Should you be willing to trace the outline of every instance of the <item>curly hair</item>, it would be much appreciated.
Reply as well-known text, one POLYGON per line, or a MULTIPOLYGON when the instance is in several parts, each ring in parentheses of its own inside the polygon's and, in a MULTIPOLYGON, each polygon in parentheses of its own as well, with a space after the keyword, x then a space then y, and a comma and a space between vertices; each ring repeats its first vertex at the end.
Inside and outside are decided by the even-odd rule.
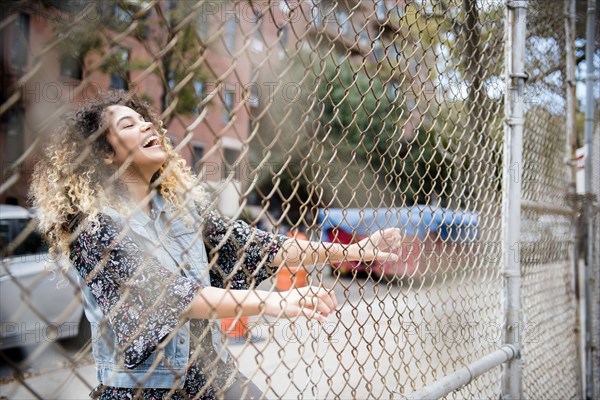
POLYGON ((38 209, 39 229, 50 245, 50 250, 56 254, 70 254, 69 246, 76 227, 84 220, 93 227, 98 224, 99 211, 104 206, 116 207, 124 203, 124 184, 115 173, 115 169, 104 162, 104 156, 112 153, 113 149, 107 138, 108 127, 105 121, 104 109, 112 105, 121 105, 129 107, 139 113, 145 120, 153 123, 161 144, 167 155, 167 161, 152 178, 150 186, 162 195, 168 205, 176 209, 188 201, 205 202, 205 193, 183 158, 173 150, 162 123, 148 104, 140 101, 132 93, 120 90, 108 92, 84 103, 79 110, 66 116, 57 130, 52 134, 48 145, 44 150, 34 169, 29 195, 32 205, 38 209))

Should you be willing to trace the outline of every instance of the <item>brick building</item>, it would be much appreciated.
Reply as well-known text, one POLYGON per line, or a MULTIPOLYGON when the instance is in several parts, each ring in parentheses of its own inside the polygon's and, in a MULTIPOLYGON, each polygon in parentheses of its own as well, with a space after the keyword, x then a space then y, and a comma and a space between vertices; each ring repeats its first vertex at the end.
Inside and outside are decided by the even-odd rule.
MULTIPOLYGON (((1 114, 0 134, 2 183, 15 178, 13 165, 17 161, 18 181, 9 182, 0 197, 0 202, 16 202, 24 204, 31 167, 44 136, 55 123, 60 107, 68 108, 111 87, 131 89, 163 112, 169 135, 193 169, 201 174, 204 184, 219 197, 220 208, 227 213, 237 209, 240 195, 252 185, 251 169, 248 165, 250 144, 260 120, 261 111, 269 107, 270 96, 282 77, 273 72, 301 49, 313 50, 317 47, 349 55, 358 63, 380 63, 386 58, 399 67, 402 51, 389 44, 400 29, 389 15, 402 15, 402 6, 385 1, 365 2, 349 1, 334 7, 332 2, 234 2, 220 1, 196 2, 164 0, 156 3, 137 1, 120 2, 106 1, 91 2, 59 1, 20 3, 4 11, 2 18, 2 108, 11 107, 1 114), (192 38, 197 47, 187 45, 192 38)), ((423 93, 422 87, 431 82, 425 70, 407 64, 398 70, 414 75, 408 84, 421 87, 413 93, 423 93)), ((415 98, 404 100, 414 107, 413 122, 403 126, 407 136, 420 121, 419 101, 415 98)), ((401 74, 391 75, 385 83, 393 94, 403 80, 401 74)))
MULTIPOLYGON (((181 3, 164 1, 145 11, 142 2, 124 8, 123 2, 64 2, 56 1, 43 5, 37 2, 21 3, 7 10, 2 17, 3 25, 1 46, 2 62, 2 103, 11 107, 1 115, 0 138, 3 183, 17 174, 19 179, 2 193, 0 201, 25 204, 27 185, 35 157, 44 136, 56 123, 56 111, 69 109, 82 101, 110 88, 129 89, 152 104, 159 112, 166 109, 166 89, 172 90, 179 83, 175 78, 166 80, 151 66, 162 50, 159 46, 167 40, 181 3), (143 25, 144 34, 127 33, 127 28, 135 21, 143 25), (71 43, 80 43, 79 48, 89 45, 85 52, 67 51, 71 43), (63 26, 70 23, 76 26, 71 31, 63 26), (65 31, 70 36, 61 41, 65 31), (18 159, 29 151, 25 160, 18 159), (83 40, 78 34, 90 36, 83 40)), ((204 58, 203 70, 211 69, 204 80, 192 80, 189 85, 198 94, 194 106, 184 112, 173 111, 165 115, 169 135, 190 165, 198 171, 203 166, 205 184, 221 193, 223 208, 228 209, 226 200, 241 189, 237 179, 221 186, 233 164, 239 162, 242 146, 248 135, 248 113, 239 105, 242 101, 238 83, 250 80, 245 53, 236 54, 244 39, 240 33, 249 22, 232 13, 231 18, 221 23, 221 9, 209 15, 198 13, 198 33, 208 44, 198 49, 198 56, 204 58), (204 115, 202 101, 210 97, 204 115)), ((224 7, 227 3, 211 3, 224 7)))

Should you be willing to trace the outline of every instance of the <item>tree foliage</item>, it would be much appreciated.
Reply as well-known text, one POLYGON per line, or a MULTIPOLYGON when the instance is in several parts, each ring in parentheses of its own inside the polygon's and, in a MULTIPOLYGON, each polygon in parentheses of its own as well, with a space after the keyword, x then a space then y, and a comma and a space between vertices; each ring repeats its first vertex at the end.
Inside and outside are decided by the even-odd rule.
MULTIPOLYGON (((60 41, 61 54, 83 60, 93 51, 107 57, 99 69, 105 73, 119 72, 126 80, 131 72, 149 69, 160 78, 162 89, 162 103, 156 106, 163 110, 170 108, 170 112, 166 116, 167 122, 176 115, 197 113, 201 99, 196 89, 197 82, 206 80, 207 74, 202 64, 197 61, 207 47, 200 37, 199 26, 192 20, 184 25, 177 24, 186 16, 199 17, 202 9, 194 8, 192 2, 173 2, 171 8, 167 10, 163 2, 155 2, 151 8, 149 3, 120 0, 88 2, 73 11, 83 15, 91 10, 95 13, 93 18, 84 18, 85 23, 69 24, 67 19, 74 17, 69 13, 56 13, 52 21, 54 29, 59 37, 64 36, 65 40, 60 41), (148 59, 121 59, 119 52, 106 53, 106 49, 117 49, 112 39, 113 35, 128 31, 128 38, 135 40, 140 47, 146 49, 148 59)), ((57 7, 52 1, 45 5, 50 8, 57 7)))
POLYGON ((423 128, 406 134, 410 124, 405 103, 396 87, 384 84, 379 77, 369 77, 365 70, 347 59, 340 61, 332 57, 317 63, 306 62, 312 57, 306 55, 290 61, 295 67, 286 73, 286 78, 304 82, 301 99, 293 103, 285 102, 282 98, 269 104, 268 115, 273 117, 260 119, 259 136, 262 146, 256 146, 255 151, 269 156, 274 170, 281 172, 274 177, 264 174, 257 187, 263 198, 276 191, 281 201, 273 205, 287 212, 292 226, 313 207, 391 207, 433 202, 444 189, 444 180, 454 167, 445 162, 436 134, 423 128))

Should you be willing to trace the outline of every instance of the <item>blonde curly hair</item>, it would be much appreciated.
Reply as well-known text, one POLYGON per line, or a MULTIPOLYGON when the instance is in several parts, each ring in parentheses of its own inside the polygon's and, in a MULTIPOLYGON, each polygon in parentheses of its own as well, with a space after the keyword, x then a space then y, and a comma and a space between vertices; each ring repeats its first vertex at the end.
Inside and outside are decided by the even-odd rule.
POLYGON ((105 206, 115 207, 121 205, 127 199, 121 194, 126 192, 124 185, 115 172, 115 168, 106 164, 103 159, 114 151, 107 138, 108 128, 105 119, 104 110, 111 105, 122 105, 131 108, 153 123, 162 146, 167 154, 167 161, 151 179, 151 188, 159 192, 172 209, 177 209, 190 200, 201 204, 206 201, 205 193, 183 158, 175 152, 168 138, 162 122, 148 104, 139 100, 132 93, 124 91, 110 91, 87 102, 77 111, 67 116, 52 136, 49 144, 43 152, 34 170, 29 195, 32 205, 38 209, 39 229, 50 245, 50 249, 53 254, 63 254, 70 255, 70 244, 77 227, 84 221, 93 228, 97 226, 100 209, 105 206))

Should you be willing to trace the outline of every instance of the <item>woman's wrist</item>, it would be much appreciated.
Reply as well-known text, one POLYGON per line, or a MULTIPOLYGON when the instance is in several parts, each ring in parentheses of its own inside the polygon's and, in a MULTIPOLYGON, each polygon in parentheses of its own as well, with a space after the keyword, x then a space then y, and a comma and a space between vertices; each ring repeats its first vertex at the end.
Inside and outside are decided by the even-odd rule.
POLYGON ((282 298, 279 292, 272 292, 267 295, 263 302, 261 306, 263 314, 267 316, 274 317, 278 317, 280 313, 282 307, 281 302, 282 298))
POLYGON ((356 243, 350 244, 337 244, 336 243, 337 247, 333 253, 335 258, 331 261, 337 262, 348 261, 355 261, 360 259, 359 249, 356 243))

